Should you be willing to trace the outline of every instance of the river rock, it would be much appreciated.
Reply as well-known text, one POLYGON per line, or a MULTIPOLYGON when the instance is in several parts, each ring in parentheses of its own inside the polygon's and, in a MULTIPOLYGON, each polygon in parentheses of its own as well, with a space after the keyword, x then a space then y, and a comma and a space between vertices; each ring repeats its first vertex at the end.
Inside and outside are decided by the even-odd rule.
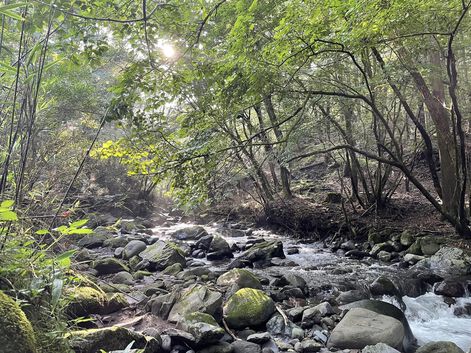
POLYGON ((404 261, 409 263, 411 264, 415 264, 421 260, 422 260, 426 257, 420 255, 410 254, 405 254, 404 257, 404 261))
POLYGON ((194 225, 196 226, 190 226, 179 229, 169 235, 175 239, 182 241, 194 241, 198 240, 203 237, 208 235, 207 231, 201 226, 200 226, 194 225))
POLYGON ((270 261, 273 257, 286 258, 283 249, 283 243, 278 240, 273 241, 263 241, 259 243, 255 244, 250 248, 244 252, 238 260, 246 260, 252 263, 255 262, 270 263, 270 261))
POLYGON ((178 263, 183 267, 187 266, 186 265, 186 261, 184 256, 178 246, 170 242, 161 241, 157 241, 157 242, 147 247, 144 251, 139 254, 139 257, 143 260, 148 261, 148 265, 151 270, 162 270, 171 265, 178 263))
POLYGON ((271 336, 269 333, 265 332, 262 333, 257 333, 251 334, 248 336, 247 337, 247 341, 250 342, 258 344, 263 344, 271 340, 271 336))
POLYGON ((106 328, 94 329, 75 331, 70 332, 67 336, 71 348, 77 353, 95 353, 101 350, 107 351, 120 350, 124 350, 133 340, 134 342, 133 348, 141 348, 143 353, 154 353, 160 350, 161 342, 160 340, 152 337, 148 337, 123 327, 108 327, 106 328))
POLYGON ((445 242, 445 238, 443 236, 437 237, 439 236, 426 236, 421 238, 420 239, 420 247, 423 255, 429 256, 433 255, 440 249, 441 245, 445 242))
POLYGON ((208 345, 213 344, 217 342, 224 336, 225 332, 218 324, 214 318, 210 315, 205 313, 199 312, 194 312, 184 316, 184 319, 180 322, 178 326, 184 330, 190 333, 194 336, 196 345, 208 345))
POLYGON ((37 353, 35 335, 31 324, 24 313, 15 301, 0 290, 0 351, 8 353, 37 353))
POLYGON ((71 290, 65 292, 68 294, 68 299, 64 311, 69 317, 74 318, 85 316, 88 316, 92 314, 102 314, 105 310, 107 302, 106 294, 102 291, 91 287, 78 287, 71 290))
POLYGON ((174 276, 181 272, 183 269, 182 265, 180 263, 176 263, 166 267, 161 273, 163 275, 170 275, 174 276))
POLYGON ((214 236, 211 243, 207 257, 208 260, 213 261, 220 260, 228 258, 232 258, 233 256, 231 249, 227 241, 220 236, 214 236))
POLYGON ((447 280, 449 281, 444 281, 437 284, 434 289, 434 293, 438 295, 442 295, 448 297, 463 297, 465 294, 465 289, 462 283, 455 281, 447 280))
POLYGON ((176 293, 170 293, 151 298, 147 303, 146 306, 147 311, 149 311, 153 314, 167 321, 167 319, 174 304, 176 300, 176 293))
POLYGON ((129 268, 125 265, 119 260, 114 258, 106 258, 102 259, 99 259, 93 262, 92 267, 97 271, 98 275, 104 275, 117 273, 123 271, 129 271, 129 268))
POLYGON ((451 342, 441 341, 437 342, 432 342, 428 343, 421 347, 415 352, 417 353, 464 353, 464 351, 460 349, 457 345, 451 342))
POLYGON ((349 310, 344 317, 332 332, 326 347, 332 348, 333 347, 340 349, 362 349, 368 345, 374 345, 378 343, 385 343, 396 348, 402 347, 404 336, 404 328, 401 322, 389 316, 379 314, 370 310, 359 308, 354 308, 349 310))
POLYGON ((386 344, 382 343, 379 343, 375 345, 371 345, 367 346, 363 349, 362 348, 362 353, 400 353, 399 351, 391 347, 386 344))
POLYGON ((123 258, 127 260, 133 257, 134 256, 138 255, 147 248, 147 244, 143 241, 139 240, 132 240, 124 247, 123 254, 123 258))
POLYGON ((302 320, 304 322, 311 321, 320 322, 320 319, 325 316, 332 315, 336 312, 334 310, 332 307, 329 302, 323 302, 311 308, 309 308, 303 311, 302 320))
POLYGON ((443 247, 429 258, 424 259, 418 262, 415 267, 419 268, 429 269, 434 273, 443 277, 460 276, 464 276, 471 273, 471 256, 464 251, 463 249, 450 247, 443 247))
POLYGON ((107 234, 93 233, 92 234, 88 234, 83 236, 78 242, 77 245, 80 247, 85 248, 89 248, 89 249, 101 247, 105 241, 111 236, 107 234))
POLYGON ((393 296, 397 298, 401 298, 401 293, 397 286, 393 282, 392 280, 385 276, 381 275, 373 281, 369 287, 371 294, 375 296, 379 296, 386 295, 393 296))
POLYGON ((129 239, 125 236, 114 236, 116 237, 109 238, 104 241, 103 244, 104 247, 117 248, 122 247, 124 248, 129 241, 129 239))
POLYGON ((268 320, 275 310, 275 304, 271 298, 262 291, 260 290, 249 288, 244 288, 239 290, 229 298, 223 308, 224 317, 228 325, 233 328, 240 329, 248 326, 249 327, 261 325, 268 321, 268 320))
POLYGON ((236 353, 261 353, 261 347, 257 344, 245 341, 239 340, 236 341, 232 343, 233 352, 236 353))
POLYGON ((112 279, 111 280, 112 283, 121 284, 125 284, 130 285, 134 283, 134 279, 133 275, 126 271, 121 271, 114 275, 112 279))
POLYGON ((220 342, 220 343, 207 347, 197 351, 197 353, 232 353, 234 352, 233 347, 232 345, 226 342, 220 342))
POLYGON ((187 289, 183 292, 170 311, 168 319, 171 322, 177 322, 182 320, 184 316, 196 312, 201 312, 206 313, 214 317, 220 317, 223 298, 221 293, 209 289, 205 286, 197 284, 187 289))
POLYGON ((230 286, 238 290, 244 288, 262 289, 262 286, 259 280, 253 273, 248 270, 242 269, 233 269, 221 275, 217 280, 217 284, 223 286, 230 286))
POLYGON ((300 342, 296 343, 295 348, 296 352, 303 353, 312 353, 319 352, 323 347, 323 345, 311 339, 307 339, 300 342))
POLYGON ((284 336, 295 339, 304 339, 304 330, 295 324, 290 321, 289 320, 287 326, 284 319, 281 315, 276 314, 266 323, 267 331, 272 335, 279 335, 284 336))

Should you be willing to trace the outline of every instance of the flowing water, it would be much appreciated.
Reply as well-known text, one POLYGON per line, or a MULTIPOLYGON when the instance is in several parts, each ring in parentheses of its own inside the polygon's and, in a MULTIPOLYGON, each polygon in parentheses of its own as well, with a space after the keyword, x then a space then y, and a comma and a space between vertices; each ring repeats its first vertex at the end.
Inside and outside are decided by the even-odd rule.
MULTIPOLYGON (((299 253, 286 256, 288 260, 297 264, 295 266, 283 267, 277 266, 255 271, 265 275, 277 275, 292 272, 303 277, 311 288, 322 283, 328 283, 334 286, 342 286, 345 282, 370 283, 379 275, 384 274, 390 276, 401 276, 401 271, 393 265, 384 265, 372 260, 360 261, 351 259, 332 253, 320 243, 303 243, 296 240, 275 234, 265 230, 255 230, 252 236, 268 239, 277 239, 283 241, 284 249, 295 247, 299 249, 299 253), (347 272, 335 274, 337 268, 347 272)), ((429 292, 416 298, 406 296, 402 298, 407 307, 405 314, 409 322, 410 326, 420 345, 434 341, 449 341, 453 342, 466 352, 471 348, 471 315, 457 316, 454 312, 456 308, 471 304, 471 297, 458 298, 455 304, 450 306, 444 302, 443 297, 429 292)), ((171 227, 160 227, 155 229, 155 234, 160 234, 160 238, 177 229, 191 225, 182 223, 171 227)), ((249 237, 239 237, 235 238, 222 235, 231 246, 234 242, 240 245, 246 243, 249 237)), ((210 234, 219 233, 219 225, 215 224, 210 227, 205 227, 210 234)), ((384 301, 395 302, 394 299, 385 297, 384 301)), ((219 264, 213 267, 221 269, 219 264)))

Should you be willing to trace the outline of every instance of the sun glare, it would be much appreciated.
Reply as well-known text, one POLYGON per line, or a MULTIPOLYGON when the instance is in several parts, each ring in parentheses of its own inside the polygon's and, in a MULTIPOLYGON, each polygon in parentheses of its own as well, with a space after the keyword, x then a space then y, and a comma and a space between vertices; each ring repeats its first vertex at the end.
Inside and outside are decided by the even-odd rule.
POLYGON ((161 47, 162 53, 165 57, 170 58, 174 58, 176 55, 176 51, 174 47, 171 44, 167 43, 163 43, 161 47))

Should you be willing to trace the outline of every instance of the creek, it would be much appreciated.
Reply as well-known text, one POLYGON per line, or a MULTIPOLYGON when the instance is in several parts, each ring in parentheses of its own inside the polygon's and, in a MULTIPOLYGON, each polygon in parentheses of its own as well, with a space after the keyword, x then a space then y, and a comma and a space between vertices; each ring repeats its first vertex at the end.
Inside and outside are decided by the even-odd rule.
MULTIPOLYGON (((339 291, 367 288, 368 284, 380 275, 384 275, 402 283, 403 287, 407 287, 408 283, 403 279, 408 277, 408 270, 400 268, 397 264, 387 264, 371 258, 367 258, 360 260, 352 259, 333 252, 321 242, 305 242, 292 238, 280 235, 261 229, 254 230, 249 236, 239 236, 235 237, 222 232, 220 224, 213 224, 205 227, 209 234, 220 234, 230 245, 237 244, 241 249, 250 239, 261 238, 269 240, 281 240, 286 254, 286 259, 273 266, 261 269, 254 269, 260 276, 277 277, 290 272, 302 277, 311 289, 317 289, 316 293, 317 299, 330 296, 339 291), (295 249, 294 253, 288 254, 288 249, 295 249)), ((454 304, 449 305, 445 302, 443 297, 433 293, 431 286, 426 293, 415 297, 405 295, 401 298, 407 307, 405 313, 411 328, 420 345, 433 341, 449 341, 453 342, 466 352, 471 348, 471 315, 455 315, 455 309, 471 305, 471 298, 468 292, 464 298, 458 298, 454 304)), ((153 232, 161 239, 180 228, 192 225, 187 223, 178 223, 169 227, 156 227, 153 232)), ((221 271, 225 269, 230 261, 212 262, 202 259, 213 270, 221 271)), ((391 297, 383 296, 383 300, 397 305, 397 300, 391 297)), ((236 258, 241 253, 234 253, 236 258)))

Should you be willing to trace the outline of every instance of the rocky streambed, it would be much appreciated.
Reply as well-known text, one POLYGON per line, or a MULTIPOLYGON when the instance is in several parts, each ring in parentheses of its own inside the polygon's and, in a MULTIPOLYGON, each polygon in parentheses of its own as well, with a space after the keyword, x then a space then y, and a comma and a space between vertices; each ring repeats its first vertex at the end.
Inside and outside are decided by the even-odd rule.
POLYGON ((395 234, 375 233, 370 235, 368 242, 339 241, 326 244, 318 242, 303 242, 242 224, 216 224, 203 226, 168 222, 165 226, 153 227, 145 222, 123 221, 119 230, 103 226, 97 227, 94 233, 76 240, 75 268, 88 277, 77 288, 69 289, 66 311, 71 318, 90 317, 94 320, 78 323, 84 328, 71 333, 69 339, 75 351, 81 353, 124 350, 127 346, 131 351, 157 352, 208 353, 333 352, 337 351, 352 352, 466 352, 471 351, 471 316, 470 281, 471 257, 464 250, 446 245, 439 236, 412 234, 406 231, 395 234))

